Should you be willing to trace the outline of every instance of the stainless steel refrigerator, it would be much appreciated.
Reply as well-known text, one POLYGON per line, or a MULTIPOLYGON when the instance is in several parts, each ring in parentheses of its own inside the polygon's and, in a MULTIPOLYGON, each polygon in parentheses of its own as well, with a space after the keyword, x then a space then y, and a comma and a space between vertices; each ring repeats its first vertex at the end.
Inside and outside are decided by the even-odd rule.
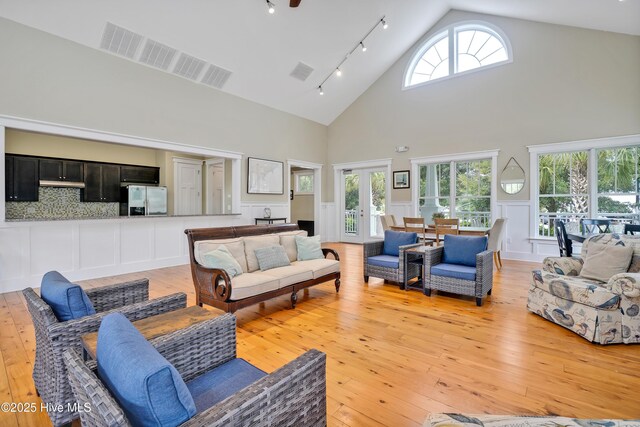
POLYGON ((122 188, 120 214, 126 216, 158 216, 167 215, 167 188, 163 186, 128 185, 122 188))

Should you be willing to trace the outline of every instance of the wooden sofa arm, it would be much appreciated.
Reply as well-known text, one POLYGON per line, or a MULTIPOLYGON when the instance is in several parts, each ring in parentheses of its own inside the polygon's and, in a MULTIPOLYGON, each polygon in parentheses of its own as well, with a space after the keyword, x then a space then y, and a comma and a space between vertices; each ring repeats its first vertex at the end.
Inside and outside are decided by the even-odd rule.
POLYGON ((338 252, 333 249, 329 248, 322 248, 322 252, 323 252, 325 258, 327 258, 327 255, 332 254, 335 260, 339 261, 340 260, 338 252))
POLYGON ((197 287, 196 292, 197 294, 209 297, 221 301, 225 302, 230 300, 232 292, 232 284, 231 279, 225 270, 221 269, 205 267, 199 264, 195 264, 196 283, 197 287))
POLYGON ((96 312, 102 312, 149 300, 149 281, 146 277, 142 279, 87 289, 84 290, 92 303, 96 312))

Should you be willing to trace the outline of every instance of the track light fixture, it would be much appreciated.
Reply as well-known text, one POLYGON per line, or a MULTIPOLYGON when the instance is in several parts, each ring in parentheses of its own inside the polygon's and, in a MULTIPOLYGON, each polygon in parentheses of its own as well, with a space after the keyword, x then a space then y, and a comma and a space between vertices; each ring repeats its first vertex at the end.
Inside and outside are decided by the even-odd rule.
POLYGON ((274 5, 270 0, 266 0, 267 5, 269 14, 274 14, 275 10, 275 6, 274 5))
MULTIPOLYGON (((382 25, 383 29, 389 28, 384 15, 361 39, 343 58, 337 66, 333 72, 332 72, 319 84, 318 89, 320 95, 324 95, 323 86, 329 79, 334 74, 339 77, 342 76, 342 72, 341 67, 346 61, 356 50, 360 47, 362 52, 366 52, 367 48, 364 43, 368 36, 380 25, 382 25)), ((269 3, 269 0, 266 1, 269 3)))

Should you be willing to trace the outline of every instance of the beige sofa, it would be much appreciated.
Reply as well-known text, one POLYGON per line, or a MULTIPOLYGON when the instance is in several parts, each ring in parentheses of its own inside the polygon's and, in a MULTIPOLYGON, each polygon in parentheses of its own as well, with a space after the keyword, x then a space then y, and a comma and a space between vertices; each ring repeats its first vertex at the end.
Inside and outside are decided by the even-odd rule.
POLYGON ((325 258, 302 261, 297 261, 296 235, 307 236, 306 231, 301 231, 296 224, 274 224, 273 225, 245 226, 195 229, 185 230, 189 243, 191 269, 196 293, 196 303, 201 306, 207 304, 229 312, 281 295, 290 294, 293 309, 297 300, 297 292, 302 289, 334 279, 337 293, 340 286, 340 266, 338 253, 331 249, 322 248, 325 258), (231 279, 225 270, 204 267, 203 254, 216 249, 223 244, 242 268, 243 273, 231 279), (260 271, 254 250, 268 246, 279 245, 284 247, 291 265, 260 271))

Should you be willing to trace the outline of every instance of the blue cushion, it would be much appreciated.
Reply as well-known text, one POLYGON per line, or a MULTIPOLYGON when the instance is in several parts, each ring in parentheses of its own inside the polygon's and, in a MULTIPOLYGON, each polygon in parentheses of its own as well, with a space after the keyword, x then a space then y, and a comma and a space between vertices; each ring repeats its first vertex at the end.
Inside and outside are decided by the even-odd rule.
POLYGON ((297 250, 297 260, 302 261, 316 259, 320 259, 325 258, 321 248, 320 235, 309 237, 295 235, 297 236, 294 236, 296 244, 297 250))
POLYGON ((271 269, 290 265, 290 261, 284 247, 280 245, 271 246, 255 249, 255 254, 261 271, 265 271, 271 269))
POLYGON ((444 240, 444 247, 442 259, 443 263, 464 265, 474 267, 476 266, 476 255, 486 250, 487 246, 487 236, 469 236, 445 235, 444 240))
POLYGON ((50 271, 44 275, 41 284, 40 294, 42 299, 50 306, 57 319, 61 322, 79 318, 96 313, 92 304, 85 292, 79 285, 71 283, 62 275, 56 271, 50 271))
POLYGON ((389 230, 385 230, 384 236, 383 255, 399 256, 399 247, 402 246, 417 243, 418 239, 417 233, 413 232, 401 232, 389 230))
POLYGON ((476 277, 476 268, 468 266, 456 264, 450 264, 442 263, 431 267, 431 275, 441 276, 448 277, 465 280, 475 281, 476 277))
POLYGON ((197 412, 199 413, 213 406, 263 377, 267 375, 265 372, 255 367, 242 359, 234 359, 188 382, 187 386, 195 402, 197 412))
POLYGON ((135 426, 176 426, 190 419, 196 412, 196 406, 186 385, 177 371, 140 333, 121 313, 113 313, 104 317, 98 332, 97 351, 98 375, 122 408, 131 424, 135 426))
POLYGON ((381 255, 376 256, 368 257, 367 260, 367 264, 388 268, 399 269, 399 256, 381 255))

